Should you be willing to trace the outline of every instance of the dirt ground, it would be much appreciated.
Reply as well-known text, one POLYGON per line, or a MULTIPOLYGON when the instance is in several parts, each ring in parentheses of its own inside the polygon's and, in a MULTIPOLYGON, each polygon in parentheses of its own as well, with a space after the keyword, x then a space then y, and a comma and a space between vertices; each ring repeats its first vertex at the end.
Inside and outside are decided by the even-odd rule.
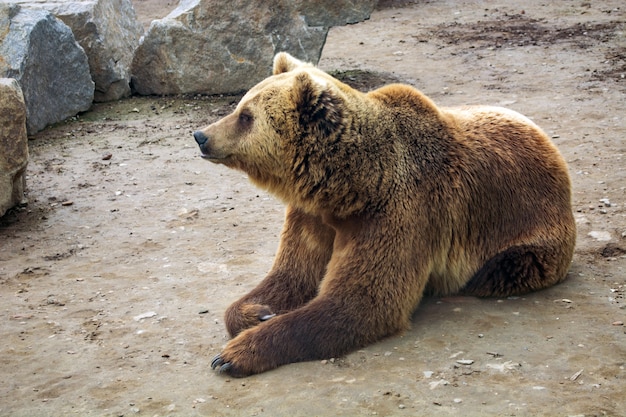
MULTIPOLYGON (((95 105, 92 111, 31 137, 27 204, 0 218, 0 415, 5 416, 301 416, 310 415, 447 416, 626 416, 626 406, 626 140, 626 8, 622 0, 546 2, 542 0, 475 2, 436 0, 413 3, 388 2, 365 23, 331 29, 320 64, 325 70, 339 70, 345 79, 365 88, 395 79, 415 85, 441 105, 482 103, 507 106, 532 118, 549 133, 568 161, 574 186, 573 203, 579 229, 578 245, 568 280, 554 288, 523 297, 505 299, 427 298, 415 313, 411 331, 340 358, 291 365, 241 380, 216 375, 208 365, 227 340, 221 316, 228 305, 253 287, 271 266, 282 223, 283 207, 274 198, 254 188, 243 175, 200 159, 191 132, 229 112, 238 97, 147 97, 95 105)), ((170 1, 136 0, 137 10, 144 21, 167 14, 170 1)))

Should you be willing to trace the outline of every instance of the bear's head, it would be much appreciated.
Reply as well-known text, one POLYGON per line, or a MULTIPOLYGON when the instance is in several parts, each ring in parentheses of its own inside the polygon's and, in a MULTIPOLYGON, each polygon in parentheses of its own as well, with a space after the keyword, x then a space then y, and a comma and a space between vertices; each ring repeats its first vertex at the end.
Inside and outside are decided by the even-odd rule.
POLYGON ((345 175, 347 167, 360 164, 350 157, 350 143, 354 146, 353 140, 347 140, 355 112, 353 107, 361 101, 354 97, 361 94, 324 72, 285 53, 280 53, 274 58, 273 75, 258 84, 248 91, 231 114, 201 130, 195 132, 194 136, 204 159, 244 171, 255 184, 270 191, 288 203, 313 211, 332 210, 339 205, 347 206, 355 197, 349 186, 358 179, 345 175))

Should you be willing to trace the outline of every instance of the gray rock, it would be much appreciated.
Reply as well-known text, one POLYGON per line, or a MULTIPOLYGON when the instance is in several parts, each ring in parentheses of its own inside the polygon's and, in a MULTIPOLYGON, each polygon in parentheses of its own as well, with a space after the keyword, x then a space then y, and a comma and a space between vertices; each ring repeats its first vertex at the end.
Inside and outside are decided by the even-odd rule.
POLYGON ((366 0, 308 1, 305 0, 300 2, 300 12, 304 17, 308 26, 320 26, 328 28, 335 26, 340 26, 348 24, 354 24, 369 19, 371 13, 378 2, 377 0, 366 0))
POLYGON ((153 21, 136 52, 132 67, 132 85, 139 94, 146 95, 156 94, 203 93, 214 94, 239 92, 247 89, 269 75, 273 57, 278 51, 285 51, 303 60, 314 63, 318 62, 330 26, 355 22, 368 18, 377 1, 323 0, 312 3, 305 0, 276 0, 269 2, 251 2, 247 0, 181 0, 179 6, 165 18, 153 21))
POLYGON ((87 57, 84 51, 76 41, 69 27, 47 11, 23 9, 15 5, 0 5, 0 77, 14 78, 20 83, 26 104, 27 116, 26 122, 28 134, 32 134, 51 124, 58 122, 90 108, 94 95, 94 84, 91 79, 87 57))
POLYGON ((0 78, 0 216, 4 215, 7 210, 24 200, 25 174, 28 159, 28 149, 26 129, 26 108, 22 92, 18 83, 15 79, 0 78))
POLYGON ((130 95, 130 66, 140 38, 143 34, 143 28, 138 21, 131 0, 48 0, 44 1, 22 0, 4 0, 21 4, 23 8, 41 8, 49 11, 71 28, 78 43, 83 47, 88 58, 92 78, 95 83, 94 101, 99 102, 116 100, 130 95))

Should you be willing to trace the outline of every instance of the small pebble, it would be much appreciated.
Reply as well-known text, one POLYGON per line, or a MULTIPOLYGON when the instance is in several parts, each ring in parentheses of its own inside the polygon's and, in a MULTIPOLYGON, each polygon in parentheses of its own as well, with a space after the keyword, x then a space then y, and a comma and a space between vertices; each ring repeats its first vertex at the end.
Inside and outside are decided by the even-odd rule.
POLYGON ((470 365, 474 363, 474 360, 464 359, 459 359, 461 360, 457 360, 456 362, 463 365, 470 365))
POLYGON ((107 161, 105 160, 110 160, 112 158, 112 154, 110 153, 106 153, 104 154, 103 154, 101 159, 107 161))
POLYGON ((570 381, 574 381, 583 373, 584 369, 581 369, 570 377, 570 381))
POLYGON ((64 201, 60 204, 63 206, 70 206, 74 204, 73 201, 69 200, 65 201, 64 201))
POLYGON ((150 318, 151 318, 157 315, 157 313, 153 311, 151 311, 133 317, 133 318, 135 321, 139 321, 143 319, 150 318))
POLYGON ((623 321, 615 321, 611 324, 615 326, 620 326, 624 325, 623 321))

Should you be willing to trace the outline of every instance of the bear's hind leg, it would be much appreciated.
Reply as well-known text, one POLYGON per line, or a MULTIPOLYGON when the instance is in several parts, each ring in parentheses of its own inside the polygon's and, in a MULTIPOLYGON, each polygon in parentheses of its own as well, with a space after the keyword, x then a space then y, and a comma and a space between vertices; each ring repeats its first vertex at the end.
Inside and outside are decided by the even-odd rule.
POLYGON ((539 247, 524 245, 509 248, 499 253, 486 262, 461 290, 460 294, 482 297, 504 297, 523 294, 549 287, 565 279, 572 255, 565 248, 558 249, 547 247, 539 247))
POLYGON ((272 268, 266 277, 249 293, 231 305, 225 313, 225 325, 232 338, 247 328, 253 327, 271 318, 276 314, 284 314, 305 304, 317 295, 319 285, 325 273, 327 264, 332 254, 334 235, 333 229, 323 223, 319 217, 313 216, 292 207, 287 207, 286 217, 277 254, 272 268))

